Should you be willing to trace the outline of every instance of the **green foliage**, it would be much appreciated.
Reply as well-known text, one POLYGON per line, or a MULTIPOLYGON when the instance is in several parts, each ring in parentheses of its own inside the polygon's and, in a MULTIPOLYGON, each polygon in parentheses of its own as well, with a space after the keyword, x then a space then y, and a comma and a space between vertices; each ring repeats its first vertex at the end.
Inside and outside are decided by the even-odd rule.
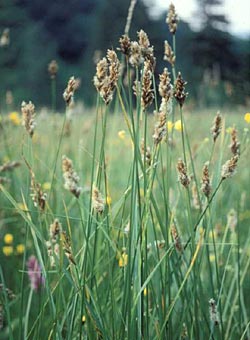
MULTIPOLYGON (((15 102, 12 108, 19 109, 22 100, 32 100, 39 106, 51 106, 50 79, 47 70, 48 63, 55 58, 59 65, 59 72, 56 79, 57 101, 57 109, 61 109, 63 105, 62 93, 70 76, 81 77, 82 83, 78 97, 89 105, 94 105, 93 94, 94 89, 92 81, 95 70, 94 60, 96 56, 103 57, 107 47, 115 49, 118 45, 118 39, 123 33, 130 1, 101 0, 89 1, 71 0, 66 2, 42 0, 12 0, 0 2, 0 35, 6 27, 10 29, 10 45, 0 49, 0 67, 1 75, 0 104, 1 110, 6 111, 5 99, 6 91, 12 91, 15 102)), ((222 30, 221 23, 226 22, 221 16, 215 16, 213 8, 217 6, 220 1, 207 1, 200 1, 199 17, 202 13, 203 22, 201 30, 197 33, 192 31, 187 23, 180 21, 177 36, 179 43, 176 50, 177 56, 183 55, 183 59, 178 59, 177 69, 181 71, 189 83, 189 93, 190 97, 204 104, 211 103, 210 94, 206 100, 200 93, 204 93, 207 87, 207 93, 222 93, 217 103, 220 107, 227 101, 234 103, 242 103, 249 92, 248 41, 236 39, 222 30), (212 74, 215 70, 219 70, 219 92, 203 82, 204 74, 208 71, 212 74), (229 82, 234 88, 233 94, 228 97, 225 90, 229 82), (197 83, 203 84, 199 89, 197 83)), ((155 71, 156 77, 166 65, 163 59, 163 41, 170 38, 165 21, 165 15, 153 20, 149 15, 149 10, 142 1, 138 1, 136 5, 130 33, 131 38, 134 39, 138 30, 143 29, 149 34, 158 60, 155 71)))

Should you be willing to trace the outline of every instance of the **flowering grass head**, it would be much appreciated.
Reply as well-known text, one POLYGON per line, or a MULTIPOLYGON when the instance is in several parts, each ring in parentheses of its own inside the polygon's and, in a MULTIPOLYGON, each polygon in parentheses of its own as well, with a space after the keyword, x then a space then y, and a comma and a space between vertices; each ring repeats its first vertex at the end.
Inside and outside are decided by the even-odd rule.
POLYGON ((64 186, 66 190, 69 190, 77 199, 80 196, 82 189, 78 184, 80 179, 73 167, 73 162, 69 158, 64 155, 62 158, 62 167, 63 175, 65 182, 64 186))
POLYGON ((117 56, 116 52, 112 50, 108 50, 106 58, 101 59, 98 63, 96 67, 96 74, 93 80, 95 86, 101 97, 104 101, 107 106, 111 102, 113 98, 113 94, 117 84, 120 72, 120 63, 117 56))
POLYGON ((26 130, 29 134, 32 139, 34 132, 34 131, 36 124, 34 117, 35 119, 35 107, 34 105, 30 100, 28 104, 24 101, 23 101, 21 106, 22 116, 22 123, 26 130))

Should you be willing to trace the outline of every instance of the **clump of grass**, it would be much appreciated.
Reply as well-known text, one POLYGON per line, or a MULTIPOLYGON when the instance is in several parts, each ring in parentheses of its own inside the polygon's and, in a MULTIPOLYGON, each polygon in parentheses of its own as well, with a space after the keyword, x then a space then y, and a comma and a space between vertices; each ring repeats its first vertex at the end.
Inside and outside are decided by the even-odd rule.
MULTIPOLYGON (((0 211, 1 231, 10 226, 20 225, 20 229, 11 242, 21 237, 24 244, 22 256, 13 250, 5 253, 4 264, 0 266, 0 323, 4 339, 29 338, 152 339, 198 338, 215 339, 242 338, 249 333, 247 316, 249 309, 245 299, 249 266, 248 245, 250 237, 247 227, 249 219, 246 195, 234 183, 239 177, 230 181, 241 161, 239 149, 241 137, 241 154, 248 152, 246 131, 234 128, 227 134, 223 115, 217 114, 209 138, 207 131, 209 122, 203 117, 205 128, 198 129, 191 121, 195 117, 186 113, 187 83, 176 69, 179 63, 176 53, 176 40, 178 19, 175 9, 171 4, 167 19, 173 41, 165 46, 165 60, 170 63, 172 74, 164 67, 157 84, 154 52, 147 33, 139 29, 136 42, 129 35, 129 25, 120 39, 120 53, 109 49, 106 56, 97 64, 94 85, 97 91, 96 114, 84 131, 88 136, 82 136, 81 124, 86 118, 72 119, 70 128, 73 133, 66 140, 64 132, 69 113, 73 106, 77 80, 71 76, 63 95, 66 109, 60 133, 37 119, 37 132, 34 136, 34 107, 23 105, 25 127, 28 133, 23 139, 21 154, 29 170, 29 177, 13 175, 13 187, 0 183, 0 187, 4 209, 0 211), (9 299, 7 287, 15 292, 13 299, 9 299), (62 160, 62 169, 57 169, 58 158, 62 160), (44 154, 45 145, 50 146, 50 153, 44 154), (32 265, 32 271, 26 268, 27 259, 32 265), (49 191, 46 201, 44 193, 46 185, 49 191), (28 275, 33 281, 29 290, 28 275), (116 115, 111 114, 113 101, 116 115), (227 146, 231 138, 229 157, 227 146), (34 203, 41 209, 34 209, 34 203), (124 84, 122 77, 128 78, 124 84)), ((1 162, 0 172, 14 167, 15 161, 1 162)), ((243 189, 247 176, 239 167, 243 189)), ((56 116, 55 121, 59 125, 63 119, 56 116)), ((130 8, 128 26, 133 16, 130 8)), ((19 151, 16 147, 12 152, 13 156, 19 151)), ((132 9, 137 1, 131 1, 132 9)))

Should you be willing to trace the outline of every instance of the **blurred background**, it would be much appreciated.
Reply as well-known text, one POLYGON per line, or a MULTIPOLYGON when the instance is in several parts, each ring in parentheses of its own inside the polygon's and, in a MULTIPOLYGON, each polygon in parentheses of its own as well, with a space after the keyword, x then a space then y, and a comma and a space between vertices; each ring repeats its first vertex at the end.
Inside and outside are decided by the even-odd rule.
MULTIPOLYGON (((57 109, 62 109, 64 105, 62 93, 70 76, 80 77, 81 85, 76 98, 91 107, 95 102, 95 91, 92 80, 94 75, 96 62, 105 55, 107 48, 116 48, 120 37, 124 31, 130 0, 32 0, 0 0, 0 110, 5 111, 19 109, 22 100, 31 100, 40 108, 51 104, 51 87, 48 65, 51 60, 55 59, 59 67, 57 78, 57 109)), ((250 2, 246 0, 233 1, 229 0, 176 0, 175 3, 180 19, 176 36, 177 42, 177 68, 188 82, 189 105, 212 106, 219 108, 228 105, 250 105, 250 2)), ((134 12, 130 33, 131 39, 136 39, 136 32, 142 28, 147 32, 151 43, 154 47, 157 60, 156 78, 167 64, 163 59, 164 40, 172 41, 165 19, 170 2, 166 0, 138 0, 134 12)))

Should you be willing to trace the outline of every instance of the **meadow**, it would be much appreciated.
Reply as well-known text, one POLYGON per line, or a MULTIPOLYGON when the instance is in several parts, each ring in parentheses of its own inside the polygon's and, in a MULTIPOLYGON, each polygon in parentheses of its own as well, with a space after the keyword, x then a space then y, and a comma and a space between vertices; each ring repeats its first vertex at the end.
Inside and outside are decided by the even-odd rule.
POLYGON ((23 103, 19 112, 6 112, 1 115, 0 128, 0 323, 0 339, 250 339, 249 303, 250 285, 249 269, 250 263, 250 214, 249 131, 250 115, 245 107, 232 108, 217 112, 217 108, 200 110, 189 102, 186 90, 188 86, 175 68, 175 37, 176 23, 172 7, 172 19, 168 17, 169 28, 173 35, 173 50, 166 48, 165 55, 170 72, 164 69, 159 81, 153 71, 155 61, 148 37, 142 30, 138 34, 138 42, 132 42, 125 36, 121 37, 119 60, 114 50, 108 50, 107 57, 99 61, 94 83, 98 93, 96 108, 89 109, 73 104, 78 85, 75 78, 71 77, 63 94, 66 109, 64 114, 57 114, 51 110, 36 111, 31 102, 23 103))

